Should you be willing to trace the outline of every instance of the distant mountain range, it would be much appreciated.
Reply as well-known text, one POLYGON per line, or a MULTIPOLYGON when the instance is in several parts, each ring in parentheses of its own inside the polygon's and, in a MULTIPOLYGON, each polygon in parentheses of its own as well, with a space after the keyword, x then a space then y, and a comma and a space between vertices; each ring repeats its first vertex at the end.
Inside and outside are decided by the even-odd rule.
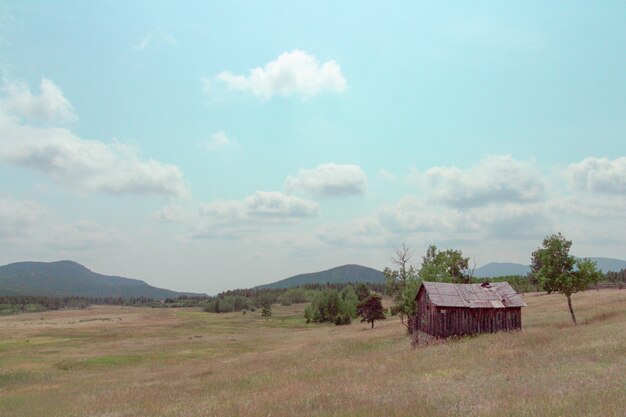
MULTIPOLYGON (((372 268, 358 265, 346 265, 323 271, 311 273, 300 274, 271 283, 254 287, 259 289, 266 288, 276 289, 277 288, 290 288, 310 284, 340 283, 355 282, 384 283, 384 276, 382 272, 372 268)), ((490 278, 509 275, 526 275, 530 270, 530 266, 516 263, 498 262, 493 262, 477 268, 474 272, 474 277, 481 278, 490 278)), ((624 260, 609 258, 594 257, 589 258, 597 263, 598 268, 605 273, 609 271, 617 271, 626 268, 626 261, 624 260)))
POLYGON ((149 285, 144 281, 115 276, 107 276, 96 273, 73 261, 58 261, 56 262, 21 262, 0 266, 0 295, 29 295, 62 297, 69 296, 96 297, 120 297, 124 298, 137 297, 144 297, 156 299, 175 298, 182 295, 205 295, 203 294, 183 293, 154 287, 149 285))
MULTIPOLYGON (((474 277, 487 278, 510 275, 525 275, 530 272, 530 266, 516 263, 503 263, 493 262, 477 268, 474 272, 474 277)), ((597 257, 592 257, 588 258, 597 263, 597 267, 605 273, 611 271, 619 271, 622 269, 626 268, 626 261, 620 259, 597 257)))
POLYGON ((344 265, 327 270, 318 272, 301 274, 297 275, 272 283, 255 287, 259 289, 266 288, 274 289, 279 288, 290 288, 310 284, 340 283, 357 282, 384 283, 384 276, 382 272, 372 268, 358 265, 344 265))
MULTIPOLYGON (((58 261, 56 262, 21 262, 0 266, 0 295, 29 295, 62 297, 69 296, 96 297, 144 297, 156 299, 174 298, 184 295, 206 295, 194 293, 185 293, 154 287, 143 281, 116 276, 109 276, 96 273, 73 261, 58 261)), ((255 287, 259 289, 266 288, 290 288, 310 284, 341 283, 353 282, 384 283, 384 276, 381 271, 363 266, 350 264, 318 272, 300 274, 271 283, 255 287)), ((473 275, 478 278, 489 278, 508 275, 526 275, 530 269, 528 265, 513 263, 501 263, 493 262, 477 268, 473 275)), ((626 261, 618 259, 595 257, 590 259, 597 262, 598 268, 604 272, 620 270, 626 268, 626 261)))

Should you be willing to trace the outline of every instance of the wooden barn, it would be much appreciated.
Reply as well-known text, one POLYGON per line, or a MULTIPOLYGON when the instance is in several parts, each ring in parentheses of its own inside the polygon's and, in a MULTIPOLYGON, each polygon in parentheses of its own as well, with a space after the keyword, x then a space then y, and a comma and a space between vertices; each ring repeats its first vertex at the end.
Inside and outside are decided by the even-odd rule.
POLYGON ((477 284, 461 284, 430 282, 423 282, 416 295, 417 307, 417 315, 411 319, 411 327, 436 337, 447 337, 455 335, 464 335, 502 331, 521 330, 522 325, 521 314, 521 307, 527 306, 522 299, 507 282, 501 282, 477 284))

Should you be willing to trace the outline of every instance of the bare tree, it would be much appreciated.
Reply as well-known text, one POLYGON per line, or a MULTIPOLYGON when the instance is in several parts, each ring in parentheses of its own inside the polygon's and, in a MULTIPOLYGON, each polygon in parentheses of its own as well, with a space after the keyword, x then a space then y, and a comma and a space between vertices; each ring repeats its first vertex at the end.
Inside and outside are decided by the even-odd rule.
POLYGON ((416 270, 410 263, 413 253, 412 249, 403 242, 402 246, 395 248, 389 262, 393 263, 394 269, 386 268, 384 270, 386 289, 386 293, 392 297, 394 301, 394 305, 392 308, 392 315, 398 314, 402 323, 410 333, 411 329, 409 323, 405 321, 405 316, 410 317, 414 309, 414 297, 418 284, 416 270))
POLYGON ((394 248, 394 253, 390 260, 392 264, 396 266, 398 271, 401 276, 400 277, 401 280, 405 281, 411 268, 410 261, 413 255, 413 250, 403 242, 401 247, 394 248))

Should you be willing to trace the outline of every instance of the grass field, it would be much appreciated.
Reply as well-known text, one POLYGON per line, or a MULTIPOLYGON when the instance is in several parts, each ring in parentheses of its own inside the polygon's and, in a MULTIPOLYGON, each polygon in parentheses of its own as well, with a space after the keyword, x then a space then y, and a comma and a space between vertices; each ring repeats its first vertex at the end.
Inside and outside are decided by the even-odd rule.
POLYGON ((522 332, 485 335, 413 348, 396 317, 376 324, 374 330, 361 323, 344 326, 305 324, 302 315, 305 305, 273 306, 273 317, 267 321, 255 313, 210 314, 190 309, 166 309, 95 307, 89 309, 0 316, 0 416, 95 416, 104 417, 141 416, 602 416, 626 416, 626 291, 602 290, 573 295, 573 302, 580 325, 573 327, 563 295, 526 294, 522 332))

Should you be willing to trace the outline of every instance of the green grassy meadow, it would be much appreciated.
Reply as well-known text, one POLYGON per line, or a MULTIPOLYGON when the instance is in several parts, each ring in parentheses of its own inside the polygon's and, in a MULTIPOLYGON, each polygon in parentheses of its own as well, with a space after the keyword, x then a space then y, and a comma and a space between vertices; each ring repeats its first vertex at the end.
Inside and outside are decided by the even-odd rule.
POLYGON ((160 309, 100 306, 82 310, 51 311, 0 317, 0 417, 69 416, 116 417, 161 416, 611 416, 626 416, 626 291, 606 290, 575 294, 572 299, 580 325, 573 327, 563 295, 525 294, 522 332, 483 335, 412 348, 397 317, 378 323, 372 330, 366 322, 343 326, 305 324, 302 316, 305 305, 273 306, 273 316, 268 320, 260 317, 260 312, 213 314, 191 309, 160 309))

